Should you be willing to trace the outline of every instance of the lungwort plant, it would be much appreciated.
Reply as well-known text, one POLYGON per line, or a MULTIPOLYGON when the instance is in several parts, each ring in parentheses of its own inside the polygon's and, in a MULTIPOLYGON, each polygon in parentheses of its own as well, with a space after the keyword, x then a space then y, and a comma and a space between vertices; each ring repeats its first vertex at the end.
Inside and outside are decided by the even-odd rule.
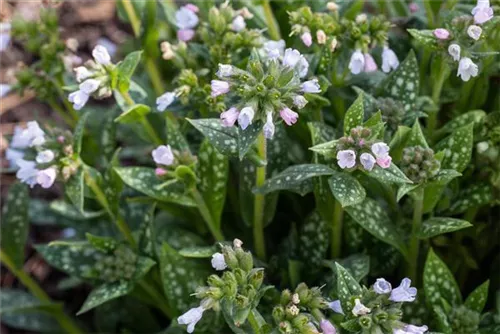
POLYGON ((117 0, 118 15, 134 35, 115 57, 101 44, 92 49, 90 60, 71 62, 79 52, 74 44, 60 40, 56 13, 48 8, 35 23, 16 18, 9 31, 38 60, 17 70, 17 91, 31 90, 61 116, 59 120, 39 118, 15 129, 6 156, 19 182, 11 186, 4 202, 1 229, 1 263, 20 281, 18 288, 1 288, 1 314, 4 325, 23 330, 54 333, 232 333, 485 334, 500 333, 499 227, 500 161, 500 79, 498 1, 267 1, 197 1, 182 5, 169 1, 141 1, 117 0), (55 290, 47 292, 22 268, 31 224, 43 229, 51 224, 63 230, 62 238, 33 247, 49 265, 66 274, 55 290), (89 291, 81 305, 63 296, 89 291))

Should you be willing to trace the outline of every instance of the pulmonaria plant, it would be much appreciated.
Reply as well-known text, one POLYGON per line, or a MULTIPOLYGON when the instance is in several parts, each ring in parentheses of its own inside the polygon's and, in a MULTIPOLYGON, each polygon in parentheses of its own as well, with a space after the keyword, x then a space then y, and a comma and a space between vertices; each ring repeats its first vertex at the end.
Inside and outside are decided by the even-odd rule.
POLYGON ((302 82, 302 78, 307 76, 309 65, 308 61, 296 49, 286 49, 282 57, 271 49, 266 60, 262 60, 255 51, 249 62, 247 68, 243 70, 231 65, 219 64, 219 70, 216 74, 219 78, 211 81, 212 97, 225 95, 227 101, 234 101, 229 109, 223 112, 220 117, 223 125, 227 127, 234 126, 237 121, 241 129, 245 130, 252 124, 259 126, 263 122, 263 133, 267 139, 272 139, 275 132, 275 122, 281 120, 290 126, 296 123, 299 116, 293 109, 302 109, 308 102, 304 94, 312 94, 321 93, 321 88, 317 78, 302 82))
POLYGON ((421 146, 413 146, 411 147, 406 147, 403 151, 403 156, 400 165, 402 171, 415 183, 422 183, 432 179, 439 173, 441 162, 436 158, 433 150, 429 148, 425 148, 421 146))

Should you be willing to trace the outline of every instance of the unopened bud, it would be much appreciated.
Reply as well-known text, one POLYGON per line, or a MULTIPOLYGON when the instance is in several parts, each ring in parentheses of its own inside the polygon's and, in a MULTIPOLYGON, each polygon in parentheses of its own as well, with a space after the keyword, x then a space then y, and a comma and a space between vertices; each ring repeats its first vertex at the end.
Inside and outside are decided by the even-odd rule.
POLYGON ((261 286, 263 282, 264 276, 264 270, 261 268, 254 268, 256 269, 252 269, 249 275, 249 282, 255 289, 259 289, 261 286))
POLYGON ((284 291, 283 289, 280 300, 280 304, 284 305, 288 304, 291 300, 291 294, 290 290, 286 289, 284 291))
POLYGON ((233 247, 236 248, 241 248, 243 244, 243 242, 239 239, 235 238, 233 241, 233 247))
POLYGON ((240 9, 239 14, 245 18, 246 19, 252 19, 254 16, 248 9, 247 7, 244 7, 240 9))
POLYGON ((236 252, 236 255, 239 261, 240 268, 247 272, 251 270, 253 267, 253 258, 251 253, 250 252, 246 252, 240 251, 242 252, 236 252))
POLYGON ((295 304, 299 304, 300 302, 300 298, 298 294, 296 293, 295 292, 292 296, 292 303, 295 304))
POLYGON ((358 15, 357 15, 355 19, 355 21, 357 24, 361 24, 366 22, 367 20, 367 15, 363 13, 358 15))
POLYGON ((322 30, 318 30, 316 34, 316 36, 318 44, 322 45, 326 43, 326 35, 324 31, 322 30))
POLYGON ((292 305, 288 307, 287 306, 286 313, 293 317, 297 316, 300 312, 299 308, 295 305, 292 305))
POLYGON ((337 39, 335 37, 331 40, 330 45, 330 51, 333 52, 335 51, 338 43, 337 39))
POLYGON ((336 12, 338 10, 339 6, 334 2, 328 2, 326 6, 328 10, 332 12, 336 12))
POLYGON ((223 279, 217 275, 213 274, 208 277, 207 282, 209 286, 217 287, 221 287, 224 286, 225 283, 223 279))

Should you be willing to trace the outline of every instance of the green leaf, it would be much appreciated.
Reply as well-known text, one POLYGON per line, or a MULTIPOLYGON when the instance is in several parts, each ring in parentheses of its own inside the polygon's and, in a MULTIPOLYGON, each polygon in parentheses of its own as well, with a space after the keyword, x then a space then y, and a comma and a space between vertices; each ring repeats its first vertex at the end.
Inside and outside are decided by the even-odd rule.
POLYGON ((447 122, 438 132, 448 133, 452 132, 462 127, 472 124, 476 125, 480 123, 487 114, 482 110, 473 110, 468 112, 467 112, 456 117, 447 122))
POLYGON ((205 139, 200 148, 198 155, 198 159, 199 163, 198 168, 198 178, 201 180, 198 186, 201 193, 213 219, 217 227, 219 228, 222 211, 225 203, 226 193, 226 186, 229 170, 229 165, 228 158, 219 152, 211 145, 209 141, 205 139))
POLYGON ((469 294, 464 303, 465 306, 469 309, 477 312, 482 313, 487 301, 488 297, 489 284, 489 280, 488 280, 482 284, 469 294))
POLYGON ((156 233, 154 222, 155 215, 154 215, 156 207, 155 203, 147 210, 141 225, 140 228, 139 245, 139 249, 140 253, 150 257, 156 258, 156 254, 155 243, 154 237, 156 233))
POLYGON ((464 171, 470 161, 473 147, 473 124, 469 124, 456 130, 448 137, 436 145, 436 150, 440 151, 444 149, 445 154, 441 164, 442 168, 450 168, 460 172, 464 171))
POLYGON ((73 135, 73 151, 78 154, 80 154, 82 145, 82 139, 84 134, 86 122, 90 114, 90 112, 86 112, 82 114, 81 114, 77 124, 76 124, 73 135))
POLYGON ((178 253, 182 256, 184 257, 191 258, 208 258, 212 257, 212 255, 218 251, 218 248, 214 246, 193 246, 191 247, 187 247, 180 249, 178 253))
POLYGON ((0 240, 1 249, 10 257, 17 268, 22 268, 24 262, 25 254, 24 250, 29 229, 28 213, 29 203, 29 197, 27 187, 26 185, 19 183, 14 183, 10 188, 5 202, 3 207, 0 240))
MULTIPOLYGON (((134 81, 130 80, 130 87, 127 89, 132 99, 136 103, 147 103, 148 94, 141 86, 134 81)), ((127 111, 130 107, 129 103, 124 99, 122 95, 118 90, 114 90, 113 94, 116 101, 118 105, 123 112, 127 111)))
POLYGON ((450 208, 450 213, 455 214, 466 212, 468 209, 480 207, 489 204, 493 199, 492 188, 490 184, 486 183, 479 183, 477 184, 473 184, 464 189, 462 189, 454 200, 450 208))
POLYGON ((208 276, 210 272, 207 267, 195 259, 186 258, 181 255, 166 243, 163 243, 160 252, 160 270, 163 287, 167 300, 176 302, 170 305, 174 310, 175 314, 178 315, 184 312, 192 306, 197 304, 198 300, 191 296, 197 288, 204 285, 204 279, 208 276))
POLYGON ((130 80, 133 74, 141 59, 141 58, 143 51, 135 51, 130 53, 126 56, 124 60, 117 65, 119 71, 119 75, 121 76, 120 80, 130 80))
POLYGON ((461 304, 462 300, 461 294, 458 286, 452 274, 446 265, 434 252, 432 248, 430 248, 425 264, 423 276, 425 296, 427 301, 430 306, 436 306, 441 305, 441 298, 442 298, 453 306, 461 304))
POLYGON ((383 183, 406 184, 411 184, 412 182, 393 162, 389 168, 381 168, 380 166, 376 165, 370 172, 362 170, 369 176, 379 180, 383 183))
POLYGON ((336 263, 337 283, 337 294, 339 299, 341 303, 342 308, 345 314, 347 314, 352 310, 353 306, 353 296, 358 296, 362 294, 362 288, 354 277, 342 266, 338 263, 336 263))
POLYGON ((313 146, 308 149, 318 154, 320 154, 326 157, 334 157, 334 154, 337 149, 337 146, 338 140, 334 140, 315 145, 313 146))
POLYGON ((429 145, 428 145, 426 140, 419 123, 417 119, 414 124, 412 128, 407 141, 406 144, 407 147, 416 146, 420 146, 425 148, 429 148, 429 145))
POLYGON ((352 206, 346 207, 345 209, 350 216, 360 225, 371 234, 378 239, 393 246, 401 252, 405 257, 407 254, 407 249, 396 227, 391 221, 388 216, 385 209, 380 206, 376 201, 370 198, 366 198, 362 203, 352 206))
POLYGON ((124 281, 117 281, 119 282, 106 283, 92 290, 85 301, 81 308, 76 315, 82 314, 92 309, 109 301, 120 297, 126 295, 132 291, 133 286, 130 282, 124 281))
POLYGON ((300 229, 298 245, 299 253, 300 258, 308 265, 313 266, 317 266, 321 264, 326 255, 329 245, 329 225, 321 216, 317 211, 314 211, 308 215, 300 229))
POLYGON ((50 209, 60 215, 69 219, 76 220, 85 220, 94 219, 101 216, 105 214, 105 210, 95 211, 85 211, 81 212, 76 210, 74 206, 64 201, 60 200, 55 200, 50 203, 50 209))
POLYGON ((167 142, 172 148, 177 150, 181 152, 190 152, 189 144, 184 136, 181 132, 178 124, 171 119, 167 118, 166 120, 167 142))
POLYGON ((65 184, 65 194, 80 212, 84 212, 84 175, 83 168, 79 168, 76 174, 72 175, 69 179, 65 184))
POLYGON ((208 139, 212 145, 218 149, 222 154, 227 155, 238 155, 238 129, 235 127, 223 127, 220 119, 201 119, 195 120, 187 119, 190 123, 208 139))
POLYGON ((397 197, 397 198, 398 203, 401 199, 403 197, 407 194, 420 187, 422 186, 419 184, 403 184, 398 188, 397 197))
POLYGON ((385 79, 381 85, 383 91, 383 95, 402 102, 405 114, 406 115, 413 113, 414 114, 416 110, 416 101, 419 94, 419 68, 415 54, 413 50, 411 50, 403 62, 385 79))
POLYGON ((292 166, 275 176, 267 180, 262 187, 254 189, 254 193, 265 194, 279 190, 295 190, 305 181, 313 177, 325 175, 331 175, 335 172, 330 168, 324 165, 314 164, 304 164, 302 165, 298 165, 292 166))
POLYGON ((155 169, 143 167, 121 167, 114 169, 123 181, 126 184, 132 188, 153 198, 160 201, 174 203, 186 206, 194 206, 196 205, 190 196, 185 193, 184 188, 180 183, 175 183, 164 187, 160 187, 162 183, 155 174, 155 169))
MULTIPOLYGON (((370 266, 370 257, 364 254, 353 254, 346 258, 339 260, 338 263, 344 267, 352 276, 355 280, 359 282, 369 274, 370 266)), ((332 260, 330 261, 325 261, 326 265, 329 267, 335 272, 336 268, 336 262, 332 260)))
POLYGON ((350 130, 354 128, 363 124, 364 115, 363 94, 360 94, 351 106, 350 106, 345 115, 344 122, 344 134, 349 136, 350 130))
POLYGON ((340 203, 344 207, 355 205, 360 203, 364 200, 366 196, 366 192, 363 186, 351 175, 347 173, 341 172, 333 172, 332 176, 328 180, 331 191, 334 196, 340 203))
POLYGON ((8 313, 27 313, 41 311, 45 311, 49 312, 52 310, 61 309, 61 305, 56 303, 48 302, 43 302, 38 299, 34 296, 29 293, 22 290, 7 288, 2 288, 2 292, 0 295, 0 313, 2 316, 8 313))
POLYGON ((141 122, 141 121, 147 114, 151 112, 151 110, 149 106, 142 104, 136 104, 132 106, 131 106, 125 111, 120 114, 115 120, 115 122, 118 122, 124 124, 135 124, 141 122))
POLYGON ((109 237, 95 236, 89 233, 86 233, 86 237, 89 243, 92 247, 105 253, 108 253, 114 251, 117 247, 119 243, 118 242, 118 241, 111 237, 109 237))
POLYGON ((464 220, 446 217, 433 217, 423 222, 420 230, 418 233, 419 238, 424 239, 430 238, 439 235, 459 230, 465 228, 474 226, 468 222, 464 220))
POLYGON ((257 138, 261 132, 262 128, 262 122, 256 122, 249 126, 244 130, 238 128, 238 151, 239 159, 242 160, 246 154, 255 142, 257 138))
POLYGON ((430 50, 439 50, 440 47, 437 38, 433 35, 433 30, 407 29, 410 35, 414 38, 417 43, 421 45, 430 50))

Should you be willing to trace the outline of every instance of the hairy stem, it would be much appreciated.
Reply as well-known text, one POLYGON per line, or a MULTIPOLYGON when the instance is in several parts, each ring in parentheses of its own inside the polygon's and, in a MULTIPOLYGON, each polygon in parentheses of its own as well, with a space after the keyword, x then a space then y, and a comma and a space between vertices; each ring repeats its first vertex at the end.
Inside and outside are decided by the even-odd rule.
POLYGON ((417 285, 417 279, 419 250, 420 244, 419 240, 418 233, 421 227, 423 211, 423 193, 416 196, 418 196, 414 203, 414 207, 412 227, 410 243, 409 248, 409 252, 408 275, 417 285))
POLYGON ((335 200, 334 210, 333 215, 332 229, 331 242, 331 258, 335 259, 339 258, 341 254, 342 244, 343 217, 344 211, 339 201, 335 200))
MULTIPOLYGON (((254 246, 257 257, 262 260, 266 260, 266 252, 264 234, 264 222, 265 196, 262 194, 256 194, 254 198, 254 221, 253 228, 254 246)), ((258 154, 262 161, 267 161, 266 140, 262 132, 261 132, 257 140, 257 148, 258 154)), ((264 183, 266 179, 266 166, 256 168, 256 187, 261 187, 264 183)))
POLYGON ((193 187, 191 191, 192 196, 196 203, 200 213, 205 221, 209 229, 215 240, 219 241, 223 241, 224 237, 220 229, 216 225, 206 204, 202 196, 196 187, 193 187))
MULTIPOLYGON (((31 293, 33 295, 42 302, 47 303, 53 303, 53 302, 43 289, 38 285, 36 281, 31 278, 28 274, 21 269, 17 268, 9 256, 0 249, 0 260, 10 272, 14 274, 19 280, 31 293)), ((78 327, 70 317, 64 313, 62 309, 57 308, 50 311, 50 313, 57 321, 63 330, 64 329, 67 333, 77 334, 85 333, 82 329, 78 327)))

